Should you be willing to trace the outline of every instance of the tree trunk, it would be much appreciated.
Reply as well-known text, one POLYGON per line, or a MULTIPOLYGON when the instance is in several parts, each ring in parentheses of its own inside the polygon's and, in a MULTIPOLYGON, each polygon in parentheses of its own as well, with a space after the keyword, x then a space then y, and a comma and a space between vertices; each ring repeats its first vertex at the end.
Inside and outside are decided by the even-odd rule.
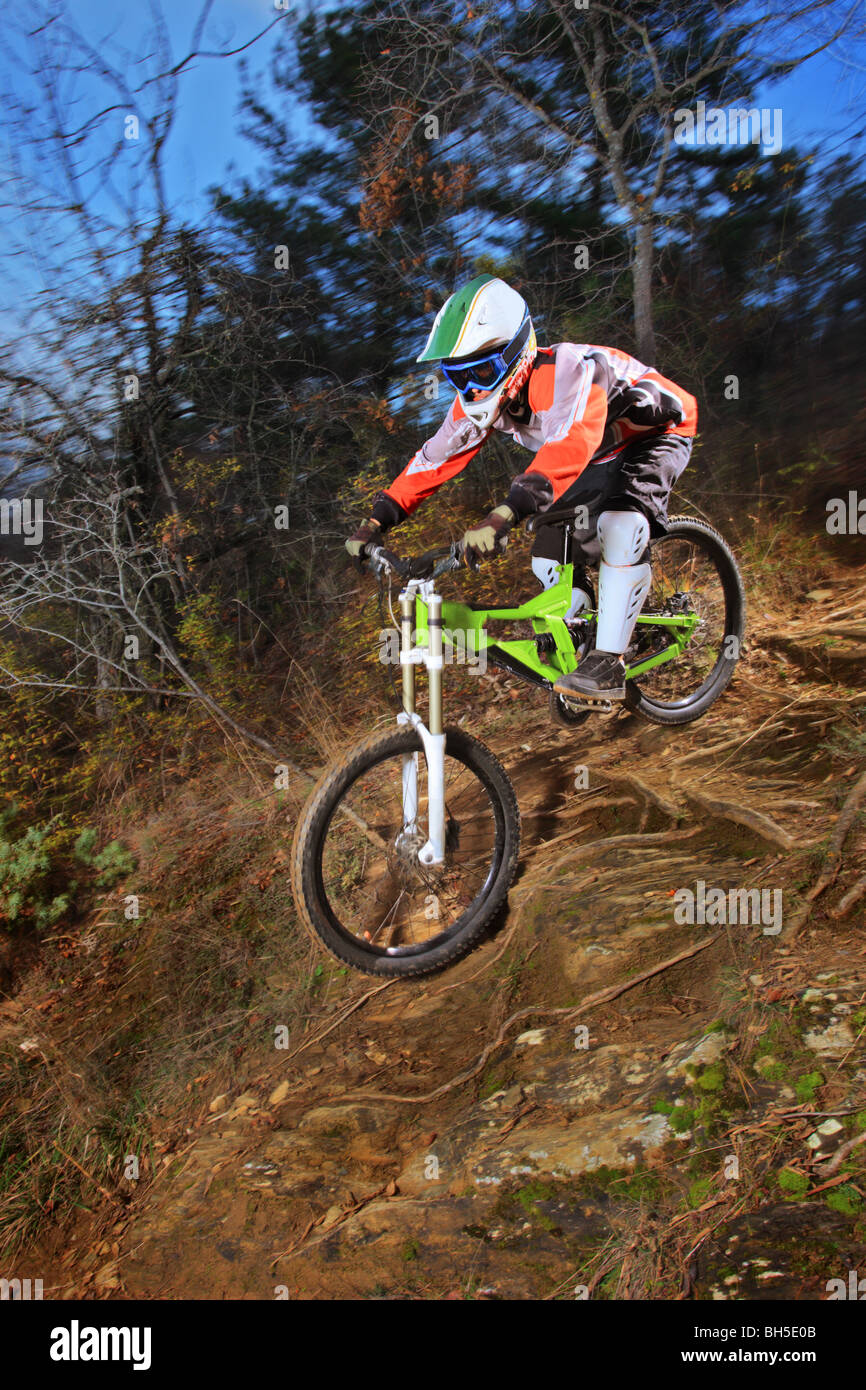
POLYGON ((637 356, 648 366, 654 365, 656 349, 653 321, 652 290, 653 246, 653 227, 650 221, 639 221, 636 227, 633 263, 633 305, 637 356))

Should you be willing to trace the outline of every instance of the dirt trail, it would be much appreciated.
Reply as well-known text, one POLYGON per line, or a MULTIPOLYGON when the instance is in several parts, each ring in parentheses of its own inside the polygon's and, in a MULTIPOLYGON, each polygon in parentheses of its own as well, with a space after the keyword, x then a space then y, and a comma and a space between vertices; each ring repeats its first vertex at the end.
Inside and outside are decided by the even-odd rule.
MULTIPOLYGON (((863 822, 853 816, 835 880, 809 901, 823 851, 863 770, 862 753, 845 758, 823 746, 836 728, 853 720, 864 699, 857 648, 866 610, 862 572, 849 572, 796 623, 752 614, 748 649, 732 688, 703 721, 687 730, 663 730, 623 714, 595 719, 572 733, 551 724, 541 699, 512 702, 507 681, 491 688, 471 722, 505 763, 516 786, 523 819, 523 861, 504 919, 490 939, 457 967, 427 982, 378 984, 349 975, 334 1003, 289 1050, 265 1054, 242 1094, 209 1095, 154 1181, 123 1212, 106 1208, 75 1233, 75 1251, 51 1262, 52 1297, 553 1297, 580 1284, 594 1296, 740 1295, 817 1297, 838 1263, 864 1245, 855 1194, 850 1212, 822 1200, 788 1209, 776 1176, 786 1163, 815 1187, 866 1101, 866 1045, 859 1015, 866 992, 866 947, 856 886, 865 873, 863 822), (756 923, 675 920, 676 893, 709 888, 765 890, 765 917, 756 923), (809 1144, 825 1113, 843 1114, 837 1130, 809 1144), (760 1253, 732 1261, 731 1248, 751 1241, 760 1253), (588 786, 575 788, 577 767, 588 768, 588 786)), ((840 1162, 834 1189, 858 1191, 857 1171, 840 1162)))

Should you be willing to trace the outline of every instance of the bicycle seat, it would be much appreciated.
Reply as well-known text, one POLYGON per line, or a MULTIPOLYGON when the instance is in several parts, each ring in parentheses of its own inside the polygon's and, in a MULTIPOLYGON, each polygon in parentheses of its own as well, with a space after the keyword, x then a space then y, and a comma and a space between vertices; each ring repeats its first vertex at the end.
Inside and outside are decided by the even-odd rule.
POLYGON ((568 520, 574 521, 578 507, 586 505, 586 498, 579 501, 560 508, 552 508, 542 513, 531 516, 526 520, 526 532, 533 532, 540 526, 568 520))

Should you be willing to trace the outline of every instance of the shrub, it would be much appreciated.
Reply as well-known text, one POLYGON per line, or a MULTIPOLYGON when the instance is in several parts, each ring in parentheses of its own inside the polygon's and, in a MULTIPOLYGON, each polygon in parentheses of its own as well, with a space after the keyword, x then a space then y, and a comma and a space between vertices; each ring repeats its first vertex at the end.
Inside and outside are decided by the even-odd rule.
POLYGON ((131 871, 135 864, 134 857, 115 840, 94 855, 97 832, 90 827, 77 834, 58 815, 42 825, 31 825, 16 835, 13 828, 18 808, 14 806, 0 815, 0 929, 9 933, 28 928, 43 933, 65 916, 80 910, 80 897, 85 887, 109 888, 131 871), (76 863, 91 871, 85 881, 73 876, 76 863))

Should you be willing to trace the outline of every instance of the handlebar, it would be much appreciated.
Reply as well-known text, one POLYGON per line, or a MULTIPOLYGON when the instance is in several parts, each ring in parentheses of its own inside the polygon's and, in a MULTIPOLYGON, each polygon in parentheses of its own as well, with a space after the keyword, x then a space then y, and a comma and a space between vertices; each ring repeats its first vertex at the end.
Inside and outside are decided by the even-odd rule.
MULTIPOLYGON (((364 548, 363 553, 372 571, 376 573, 394 572, 404 579, 434 579, 447 572, 460 568, 463 556, 462 542, 458 541, 449 546, 436 548, 412 558, 402 558, 383 547, 368 543, 364 548)), ((477 569, 477 563, 472 567, 477 569)))
POLYGON ((404 559, 382 545, 366 544, 363 552, 373 573, 397 573, 401 579, 438 579, 439 575, 460 567, 462 548, 460 541, 455 541, 453 545, 441 546, 409 559, 404 559))
MULTIPOLYGON (((416 557, 405 558, 369 540, 363 547, 360 556, 361 568, 365 559, 369 568, 374 574, 395 573, 405 580, 420 580, 435 579, 448 572, 460 568, 464 561, 475 574, 480 571, 480 554, 471 548, 465 547, 461 539, 448 546, 433 548, 416 557)), ((495 553, 503 554, 507 545, 507 535, 501 535, 495 545, 495 553)))

